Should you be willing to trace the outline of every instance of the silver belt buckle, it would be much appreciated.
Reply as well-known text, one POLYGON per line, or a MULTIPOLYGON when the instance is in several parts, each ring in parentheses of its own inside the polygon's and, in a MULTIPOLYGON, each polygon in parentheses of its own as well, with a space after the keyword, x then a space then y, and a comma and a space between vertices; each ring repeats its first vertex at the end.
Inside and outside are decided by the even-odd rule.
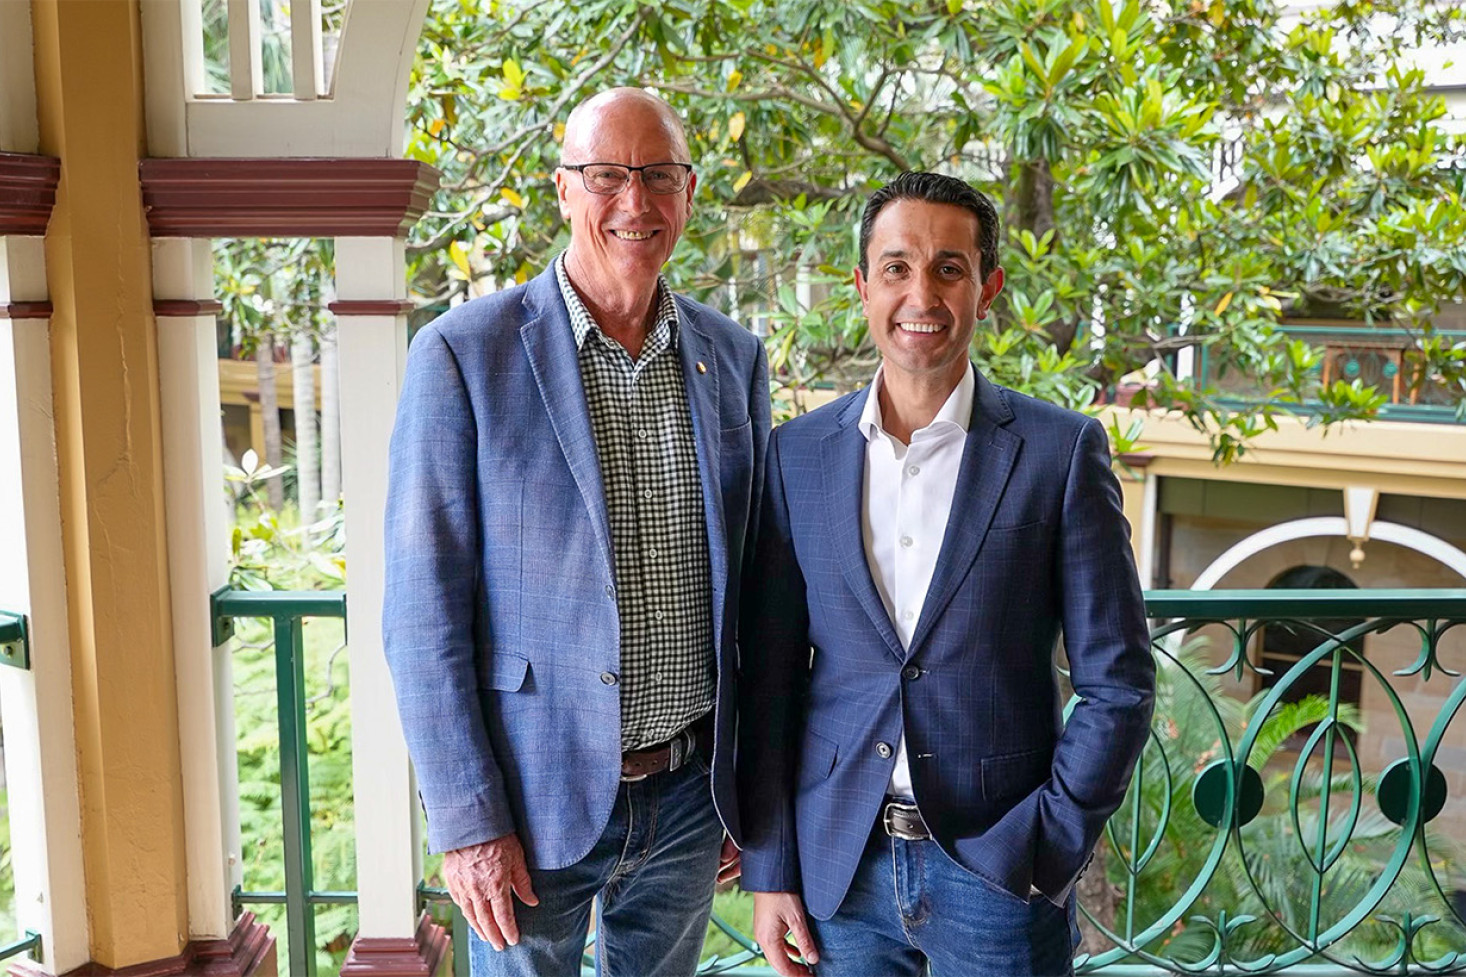
POLYGON ((925 840, 930 835, 914 833, 897 827, 893 819, 893 813, 898 810, 919 816, 919 810, 916 806, 899 804, 895 802, 888 802, 885 806, 883 814, 883 825, 888 835, 902 840, 913 841, 925 840))

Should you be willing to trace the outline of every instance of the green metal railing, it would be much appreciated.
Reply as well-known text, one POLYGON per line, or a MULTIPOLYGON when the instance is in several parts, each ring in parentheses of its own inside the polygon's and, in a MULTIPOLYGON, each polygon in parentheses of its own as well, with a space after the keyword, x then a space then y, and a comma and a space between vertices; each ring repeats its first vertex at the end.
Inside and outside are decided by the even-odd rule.
POLYGON ((27 670, 30 663, 27 620, 24 615, 0 611, 0 664, 27 670))
MULTIPOLYGON (((1466 773, 1451 725, 1466 699, 1466 682, 1449 665, 1466 659, 1466 591, 1153 591, 1146 595, 1158 668, 1157 709, 1150 739, 1124 804, 1112 819, 1090 871, 1107 877, 1112 898, 1079 906, 1090 935, 1076 970, 1107 975, 1270 973, 1448 974, 1466 972, 1466 920, 1452 893, 1466 887, 1466 838, 1452 839, 1434 825, 1443 813, 1466 822, 1459 797, 1452 805, 1438 760, 1466 773), (1357 672, 1367 693, 1393 719, 1388 730, 1365 727, 1344 678, 1357 672), (1389 671, 1377 660, 1380 635, 1405 633, 1414 658, 1389 671), (1287 668, 1269 668, 1264 659, 1270 629, 1303 649, 1287 668), (1362 745, 1383 738, 1396 745, 1377 769, 1367 773, 1362 745), (1300 700, 1302 686, 1325 690, 1300 700)), ((310 871, 299 620, 345 614, 342 594, 220 594, 215 597, 216 621, 248 616, 274 618, 281 718, 282 805, 286 823, 286 892, 235 894, 236 905, 273 902, 287 905, 291 973, 315 974, 310 906, 355 901, 354 892, 313 892, 310 871)), ((703 961, 700 974, 770 974, 751 939, 715 915, 712 925, 729 937, 737 951, 703 961)), ((467 926, 453 907, 454 973, 468 974, 467 926)), ((419 906, 449 902, 445 890, 419 886, 419 906)))
POLYGON ((27 954, 38 963, 42 960, 42 942, 40 934, 27 930, 24 938, 0 946, 0 963, 22 954, 27 954))
POLYGON ((1466 649, 1466 633, 1449 634, 1466 621, 1466 591, 1288 591, 1150 592, 1147 597, 1158 664, 1157 712, 1151 738, 1124 805, 1107 827, 1102 862, 1124 893, 1109 920, 1081 904, 1082 913, 1110 947, 1076 959, 1077 971, 1111 974, 1333 973, 1416 974, 1466 972, 1466 922, 1449 889, 1466 888, 1466 852, 1429 825, 1445 808, 1447 779, 1437 765, 1450 725, 1466 699, 1466 683, 1440 659, 1443 643, 1466 649), (1398 628, 1415 648, 1414 660, 1387 674, 1371 656, 1368 642, 1398 628), (1386 704, 1399 728, 1367 729, 1343 688, 1350 669, 1360 675, 1360 696, 1386 704), (1263 654, 1267 629, 1277 629, 1298 652, 1287 669, 1265 667, 1263 654), (1360 753, 1365 742, 1398 744, 1378 751, 1394 757, 1379 773, 1366 773, 1360 753), (1254 676, 1264 685, 1249 707, 1234 691, 1250 692, 1254 676), (1297 688, 1327 689, 1298 702, 1297 688), (1203 628, 1213 633, 1211 644, 1196 641, 1203 628))
POLYGON ((284 892, 235 891, 233 900, 236 917, 247 904, 285 904, 290 974, 316 977, 314 906, 356 902, 356 892, 315 891, 311 844, 308 756, 306 730, 305 648, 302 623, 307 618, 346 618, 346 595, 341 592, 259 592, 233 591, 225 588, 212 595, 211 616, 216 646, 231 638, 236 618, 265 618, 273 621, 276 688, 279 728, 281 804, 286 887, 284 892))

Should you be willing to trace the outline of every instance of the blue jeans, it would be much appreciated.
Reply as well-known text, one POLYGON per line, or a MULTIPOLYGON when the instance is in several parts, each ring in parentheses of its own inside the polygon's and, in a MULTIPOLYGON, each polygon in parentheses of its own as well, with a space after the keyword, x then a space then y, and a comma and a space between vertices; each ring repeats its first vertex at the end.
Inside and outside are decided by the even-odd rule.
POLYGON ((592 850, 578 862, 561 870, 529 870, 539 905, 531 908, 514 899, 514 912, 520 932, 520 943, 499 952, 470 932, 471 973, 476 977, 579 977, 593 905, 596 916, 595 960, 597 977, 690 977, 697 968, 709 919, 723 833, 712 799, 707 764, 696 754, 676 770, 621 785, 608 824, 592 850))
POLYGON ((933 841, 904 841, 877 830, 868 842, 847 895, 830 921, 808 920, 819 952, 818 977, 890 977, 928 973, 935 977, 1031 977, 1072 974, 1072 958, 1079 941, 1073 893, 1062 908, 1039 895, 1026 902, 960 867, 933 841))

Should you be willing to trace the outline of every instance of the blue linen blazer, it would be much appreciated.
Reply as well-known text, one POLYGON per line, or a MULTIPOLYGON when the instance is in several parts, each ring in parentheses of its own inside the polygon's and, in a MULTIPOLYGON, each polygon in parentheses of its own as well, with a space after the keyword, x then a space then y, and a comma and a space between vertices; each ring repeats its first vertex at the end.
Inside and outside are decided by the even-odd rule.
MULTIPOLYGON (((569 317, 552 267, 526 284, 457 306, 419 332, 410 348, 391 446, 385 536, 384 645, 434 853, 517 832, 531 866, 550 870, 575 863, 591 849, 608 820, 620 781, 620 686, 603 682, 602 673, 620 673, 619 623, 606 499, 569 317)), ((715 802, 730 835, 740 837, 732 764, 736 622, 742 572, 770 422, 766 358, 760 340, 711 308, 678 296, 678 350, 692 422, 707 525, 718 686, 713 757, 715 802)))
POLYGON ((923 610, 907 651, 903 649, 869 572, 862 536, 863 473, 867 443, 858 423, 868 391, 858 391, 783 425, 771 437, 754 564, 744 591, 738 778, 744 844, 742 885, 746 890, 801 892, 808 912, 827 920, 845 897, 884 796, 903 729, 916 799, 935 840, 960 866, 1026 901, 1032 885, 1058 901, 1081 872, 1106 820, 1120 804, 1149 729, 1155 679, 1144 609, 1105 433, 1097 421, 994 385, 979 373, 973 413, 959 469, 953 507, 923 610), (1053 659, 1061 628, 1078 700, 1066 724, 1053 659))

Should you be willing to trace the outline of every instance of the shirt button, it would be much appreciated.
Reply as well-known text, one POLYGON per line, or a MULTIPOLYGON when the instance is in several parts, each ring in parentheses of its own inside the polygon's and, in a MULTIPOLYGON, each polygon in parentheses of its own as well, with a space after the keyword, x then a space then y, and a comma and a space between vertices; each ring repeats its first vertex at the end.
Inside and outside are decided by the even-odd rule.
POLYGON ((661 622, 664 618, 664 612, 659 610, 654 613, 654 619, 661 622))
POLYGON ((908 680, 915 680, 920 677, 921 671, 917 666, 909 665, 902 670, 902 676, 908 680))
POLYGON ((916 465, 912 465, 906 470, 910 476, 917 476, 920 472, 920 466, 916 465))
POLYGON ((614 585, 607 585, 605 588, 605 592, 608 597, 614 600, 616 592, 614 585))
POLYGON ((643 498, 650 501, 653 497, 654 492, 650 489, 646 489, 643 493, 643 498))
POLYGON ((909 536, 903 536, 900 540, 900 545, 907 548, 911 547, 915 541, 909 536))
POLYGON ((603 672, 600 677, 601 682, 608 686, 613 686, 617 684, 618 680, 617 676, 613 673, 609 672, 603 672))
POLYGON ((642 428, 637 431, 638 438, 645 440, 649 436, 649 432, 646 428, 642 428))
POLYGON ((882 758, 889 758, 892 754, 892 748, 887 742, 878 742, 875 748, 878 755, 882 758))
POLYGON ((653 560, 657 559, 658 554, 658 550, 654 548, 648 550, 648 557, 653 560))
POLYGON ((910 610, 904 611, 902 616, 903 620, 910 621, 914 619, 914 612, 910 610))

